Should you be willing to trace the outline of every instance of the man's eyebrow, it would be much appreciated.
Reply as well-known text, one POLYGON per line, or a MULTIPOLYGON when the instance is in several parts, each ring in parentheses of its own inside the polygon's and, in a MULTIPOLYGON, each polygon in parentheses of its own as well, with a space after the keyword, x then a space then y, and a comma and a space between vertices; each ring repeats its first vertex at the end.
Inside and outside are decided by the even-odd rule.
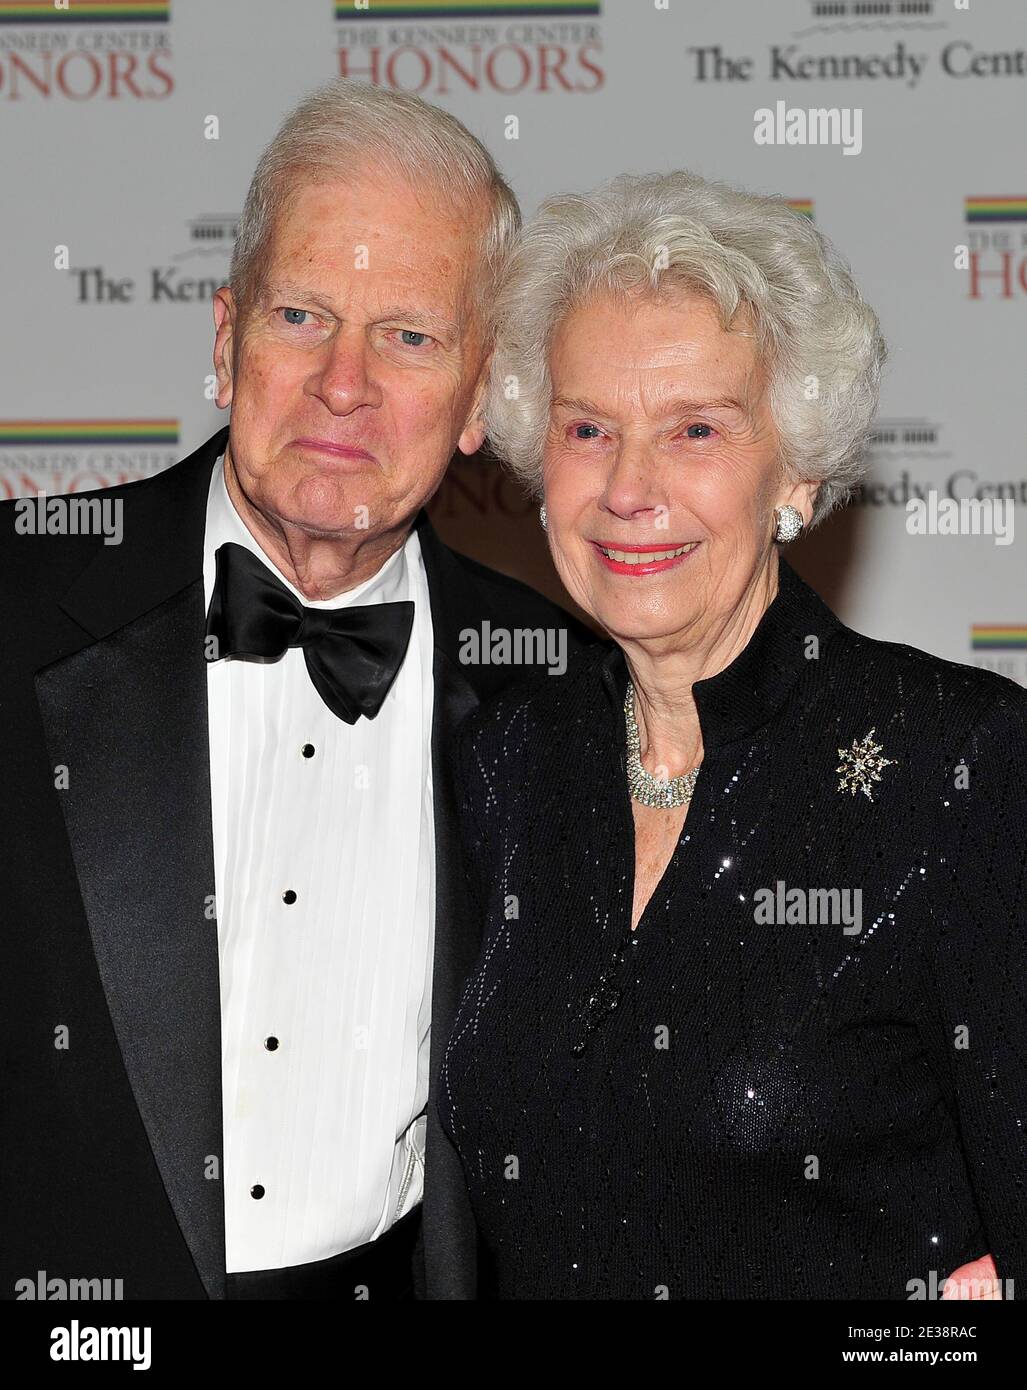
POLYGON ((405 324, 424 324, 445 335, 459 335, 460 325, 428 309, 416 309, 400 305, 390 305, 378 311, 376 318, 377 322, 401 321, 405 324))
MULTIPOLYGON (((667 418, 719 409, 747 410, 745 404, 735 398, 729 397, 720 399, 694 400, 681 398, 668 403, 662 412, 667 418)), ((555 396, 551 405, 590 415, 603 416, 607 413, 596 403, 586 399, 555 396)))
POLYGON ((289 281, 266 283, 261 287, 260 296, 262 302, 301 300, 312 303, 331 311, 331 302, 325 297, 308 287, 289 281))
MULTIPOLYGON (((423 325, 444 336, 457 336, 460 331, 459 325, 443 316, 424 308, 418 309, 394 304, 377 311, 375 321, 380 322, 398 321, 412 326, 423 325)), ((309 288, 290 281, 280 281, 265 286, 262 295, 263 302, 295 300, 317 305, 329 312, 335 313, 334 306, 329 299, 309 288)))

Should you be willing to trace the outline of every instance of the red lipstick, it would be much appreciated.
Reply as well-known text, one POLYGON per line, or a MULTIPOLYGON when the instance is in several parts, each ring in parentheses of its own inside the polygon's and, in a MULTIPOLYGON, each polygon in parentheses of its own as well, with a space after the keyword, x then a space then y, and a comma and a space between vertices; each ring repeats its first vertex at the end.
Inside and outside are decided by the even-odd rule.
POLYGON ((700 542, 683 541, 678 543, 654 542, 644 545, 592 540, 591 544, 601 564, 611 572, 636 577, 664 572, 685 562, 698 548, 700 542), (619 558, 628 555, 650 557, 643 560, 630 560, 619 558))

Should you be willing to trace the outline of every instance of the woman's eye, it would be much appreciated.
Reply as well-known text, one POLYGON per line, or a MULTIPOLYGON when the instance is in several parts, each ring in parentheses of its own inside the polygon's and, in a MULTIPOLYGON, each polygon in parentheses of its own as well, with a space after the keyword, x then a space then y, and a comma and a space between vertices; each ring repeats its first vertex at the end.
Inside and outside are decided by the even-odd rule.
POLYGON ((285 321, 292 326, 304 326, 302 322, 303 318, 310 312, 293 308, 285 308, 280 311, 285 317, 285 321))
POLYGON ((599 427, 592 424, 581 424, 573 427, 573 436, 578 439, 585 440, 597 438, 600 433, 599 427))
POLYGON ((712 436, 713 430, 709 425, 702 423, 696 423, 687 427, 686 432, 686 436, 690 438, 703 439, 712 436), (694 433, 694 431, 703 431, 706 433, 694 433))

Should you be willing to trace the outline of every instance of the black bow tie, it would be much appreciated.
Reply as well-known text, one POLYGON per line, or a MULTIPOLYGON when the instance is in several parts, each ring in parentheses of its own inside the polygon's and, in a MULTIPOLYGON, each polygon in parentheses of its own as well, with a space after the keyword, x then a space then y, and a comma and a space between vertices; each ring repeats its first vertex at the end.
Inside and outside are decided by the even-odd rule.
POLYGON ((276 659, 291 647, 302 647, 307 670, 315 689, 333 713, 350 725, 362 715, 372 720, 379 711, 403 661, 412 628, 415 604, 408 601, 345 607, 334 610, 306 608, 251 551, 236 543, 225 543, 216 552, 216 577, 205 632, 217 642, 208 659, 236 656, 276 659))

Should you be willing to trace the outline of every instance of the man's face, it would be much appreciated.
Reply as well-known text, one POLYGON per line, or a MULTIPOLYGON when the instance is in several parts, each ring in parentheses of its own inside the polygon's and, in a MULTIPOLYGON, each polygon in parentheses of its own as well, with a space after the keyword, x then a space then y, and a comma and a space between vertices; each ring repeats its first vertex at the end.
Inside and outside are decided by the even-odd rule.
POLYGON ((231 405, 230 465, 247 500, 273 525, 319 537, 360 541, 405 530, 416 511, 435 491, 457 446, 469 454, 481 446, 483 431, 475 416, 486 362, 473 300, 483 219, 468 218, 466 209, 441 210, 403 183, 359 175, 344 182, 308 182, 299 187, 277 219, 256 301, 240 307, 227 289, 215 296, 217 405, 231 405))

